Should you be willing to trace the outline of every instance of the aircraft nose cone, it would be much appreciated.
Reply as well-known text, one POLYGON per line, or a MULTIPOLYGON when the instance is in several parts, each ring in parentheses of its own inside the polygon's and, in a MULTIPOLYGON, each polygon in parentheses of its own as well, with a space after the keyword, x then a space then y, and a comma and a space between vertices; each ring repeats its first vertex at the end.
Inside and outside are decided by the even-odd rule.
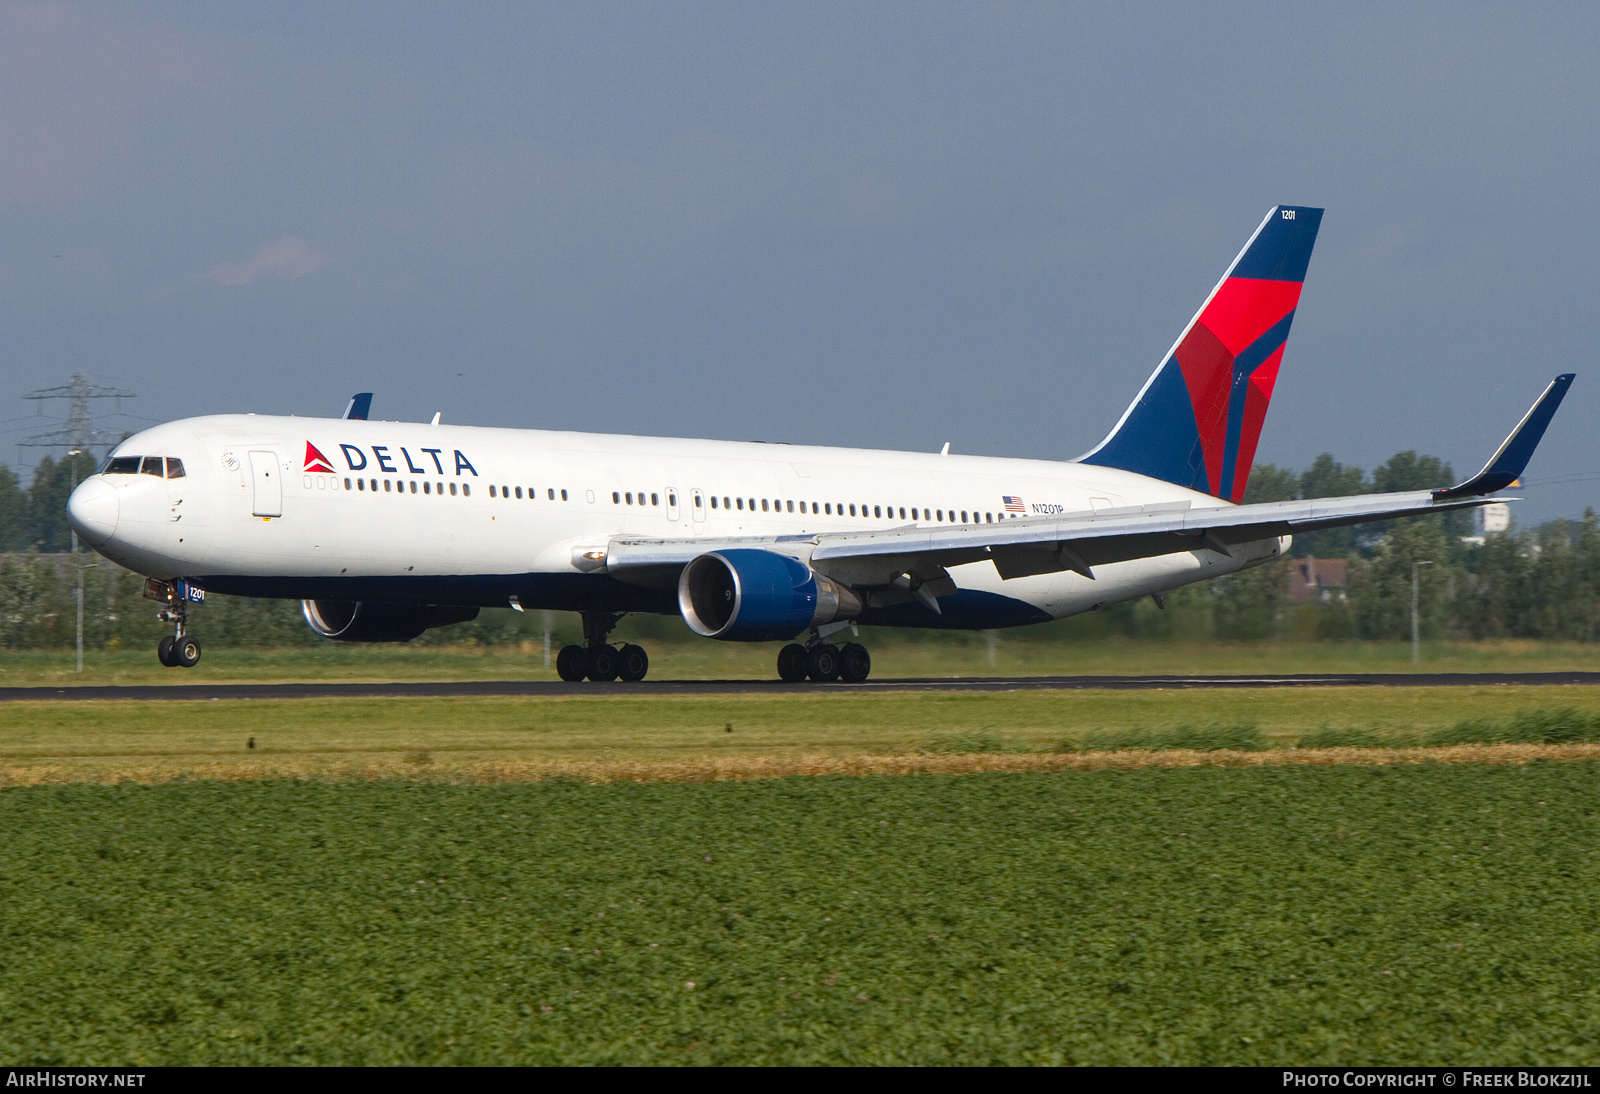
POLYGON ((116 529, 119 515, 117 491, 100 477, 93 477, 80 484, 71 494, 66 507, 69 524, 85 542, 94 547, 102 546, 111 539, 116 529))

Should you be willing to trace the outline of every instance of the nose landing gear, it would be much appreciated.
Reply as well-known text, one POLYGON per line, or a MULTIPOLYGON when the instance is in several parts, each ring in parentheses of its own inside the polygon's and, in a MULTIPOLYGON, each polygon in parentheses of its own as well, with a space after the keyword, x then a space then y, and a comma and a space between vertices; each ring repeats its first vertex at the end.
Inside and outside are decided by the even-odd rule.
POLYGON ((187 600, 181 597, 171 583, 152 580, 146 586, 146 596, 164 602, 164 606, 158 610, 157 619, 174 624, 174 635, 161 638, 157 645, 158 659, 163 666, 193 668, 201 658, 201 643, 187 633, 187 600))
POLYGON ((638 645, 627 644, 617 649, 608 643, 609 634, 622 617, 622 613, 583 613, 585 645, 568 645, 559 652, 556 662, 557 673, 563 681, 578 682, 587 679, 597 682, 621 681, 632 682, 643 680, 648 671, 649 659, 645 650, 638 645))

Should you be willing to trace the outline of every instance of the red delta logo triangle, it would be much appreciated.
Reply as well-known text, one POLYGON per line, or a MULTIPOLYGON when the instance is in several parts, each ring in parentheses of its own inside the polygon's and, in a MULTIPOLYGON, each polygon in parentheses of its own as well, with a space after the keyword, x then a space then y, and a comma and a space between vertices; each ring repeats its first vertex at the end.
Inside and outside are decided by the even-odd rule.
POLYGON ((309 440, 306 444, 303 470, 307 472, 320 472, 333 473, 334 469, 328 460, 309 440))

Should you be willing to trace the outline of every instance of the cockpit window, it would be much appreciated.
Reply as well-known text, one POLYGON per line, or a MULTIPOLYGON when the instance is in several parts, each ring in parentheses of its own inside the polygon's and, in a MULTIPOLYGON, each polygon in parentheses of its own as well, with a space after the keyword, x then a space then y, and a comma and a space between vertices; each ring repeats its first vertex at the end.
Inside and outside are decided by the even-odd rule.
POLYGON ((166 478, 173 479, 185 477, 185 471, 181 460, 170 456, 166 460, 166 478))
POLYGON ((163 459, 160 457, 148 456, 150 457, 144 457, 141 469, 141 473, 160 477, 164 476, 163 459))
POLYGON ((136 474, 139 470, 141 458, 136 456, 112 457, 104 473, 109 474, 136 474))

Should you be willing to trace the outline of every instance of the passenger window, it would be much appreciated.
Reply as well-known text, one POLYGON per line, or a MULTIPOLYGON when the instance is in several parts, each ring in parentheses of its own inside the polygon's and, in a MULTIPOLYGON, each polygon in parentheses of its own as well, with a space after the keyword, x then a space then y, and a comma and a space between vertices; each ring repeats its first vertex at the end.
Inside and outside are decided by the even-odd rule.
POLYGON ((749 501, 748 508, 752 511, 754 511, 756 502, 754 498, 750 498, 749 501))
POLYGON ((384 492, 392 492, 391 487, 391 480, 385 479, 383 483, 384 492))
POLYGON ((852 502, 849 506, 849 513, 852 517, 856 516, 856 505, 852 502))
POLYGON ((185 470, 180 459, 168 457, 166 461, 166 477, 169 479, 185 478, 185 470))
POLYGON ((967 511, 961 511, 961 523, 968 523, 968 515, 967 511))
POLYGON ((562 489, 560 493, 561 500, 565 501, 568 500, 568 493, 566 489, 562 489))
POLYGON ((825 511, 825 515, 832 515, 832 503, 825 503, 824 507, 825 511))
POLYGON ((627 505, 631 506, 633 503, 633 496, 632 492, 625 493, 625 501, 627 505))
POLYGON ((464 496, 470 496, 470 484, 466 483, 462 483, 462 492, 464 496))
POLYGON ((163 459, 160 457, 145 457, 142 464, 141 473, 158 477, 164 477, 163 459))
MULTIPOLYGON (((710 500, 712 509, 718 508, 718 499, 713 495, 710 500)), ((698 505, 698 498, 697 503, 698 505)))
POLYGON ((740 510, 743 510, 744 506, 744 500, 742 497, 737 499, 737 505, 740 510))
POLYGON ((881 506, 873 506, 873 515, 876 517, 881 519, 882 515, 882 510, 881 506))
POLYGON ((795 512, 794 506, 794 502, 790 499, 787 503, 787 511, 791 513, 795 512))
POLYGON ((899 515, 901 519, 906 519, 906 510, 904 507, 900 507, 899 511, 899 515))
POLYGON ((613 492, 612 496, 614 504, 620 504, 620 492, 613 492))
POLYGON ((454 483, 449 483, 449 492, 451 496, 455 496, 457 492, 457 485, 454 483))
POLYGON ((431 493, 430 488, 430 484, 425 481, 422 484, 422 492, 426 495, 431 493))
POLYGON ((351 488, 351 479, 347 477, 344 480, 344 487, 347 492, 351 488))
POLYGON ((514 495, 517 500, 521 500, 523 496, 523 489, 520 485, 514 488, 514 495))
POLYGON ((942 509, 936 511, 936 519, 942 522, 944 518, 943 514, 942 509))
POLYGON ((365 480, 357 479, 356 484, 358 491, 365 491, 365 480))
POLYGON ((492 484, 489 489, 490 489, 490 496, 495 498, 496 494, 496 487, 492 484))
POLYGON ((136 474, 139 470, 141 458, 136 456, 114 457, 109 463, 106 469, 105 474, 136 474))
POLYGON ((732 504, 730 499, 725 495, 722 500, 724 509, 732 508, 732 504))
POLYGON ((658 493, 651 493, 651 506, 660 506, 658 493))
POLYGON ((761 507, 763 512, 768 512, 769 504, 767 499, 763 498, 761 501, 761 507))

